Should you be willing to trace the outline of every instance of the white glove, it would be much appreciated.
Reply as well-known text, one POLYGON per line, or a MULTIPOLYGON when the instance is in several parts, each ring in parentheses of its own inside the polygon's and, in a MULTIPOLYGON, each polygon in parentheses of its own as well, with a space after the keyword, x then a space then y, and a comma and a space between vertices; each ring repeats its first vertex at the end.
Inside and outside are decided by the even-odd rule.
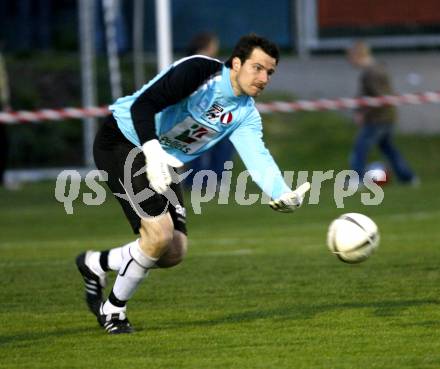
POLYGON ((292 212, 301 206, 306 192, 309 191, 311 186, 309 182, 306 182, 301 185, 295 190, 291 192, 283 194, 282 196, 275 200, 269 202, 270 207, 274 210, 286 213, 292 212))
POLYGON ((178 159, 164 151, 157 139, 152 139, 143 144, 142 149, 146 159, 146 174, 152 188, 154 190, 158 193, 163 194, 172 181, 171 175, 168 166, 175 167, 180 167, 184 164, 178 159))

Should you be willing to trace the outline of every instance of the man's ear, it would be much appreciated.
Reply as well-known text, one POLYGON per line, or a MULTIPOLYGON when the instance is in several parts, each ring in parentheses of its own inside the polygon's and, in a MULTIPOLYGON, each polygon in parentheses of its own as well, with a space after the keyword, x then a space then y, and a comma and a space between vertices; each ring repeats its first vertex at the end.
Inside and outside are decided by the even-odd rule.
POLYGON ((241 61, 238 57, 234 57, 232 60, 232 67, 235 72, 238 72, 240 70, 241 66, 241 61))

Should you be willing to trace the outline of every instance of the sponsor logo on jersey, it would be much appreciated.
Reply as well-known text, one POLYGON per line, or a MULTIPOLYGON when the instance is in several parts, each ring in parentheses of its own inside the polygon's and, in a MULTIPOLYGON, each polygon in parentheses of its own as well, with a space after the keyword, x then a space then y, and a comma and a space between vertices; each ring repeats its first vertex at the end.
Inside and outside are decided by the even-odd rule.
POLYGON ((183 121, 171 129, 171 130, 160 136, 160 142, 165 146, 176 149, 186 154, 192 154, 197 151, 218 135, 218 132, 197 122, 192 117, 188 117, 183 121))
POLYGON ((228 112, 221 115, 220 120, 221 123, 225 125, 227 125, 232 122, 233 116, 231 112, 228 112))
POLYGON ((224 108, 218 104, 217 103, 213 103, 213 104, 204 115, 204 117, 208 119, 208 121, 213 121, 217 119, 221 115, 224 110, 224 108))
POLYGON ((183 143, 173 139, 166 136, 162 136, 159 140, 161 144, 162 145, 167 147, 176 149, 186 154, 188 154, 190 151, 190 147, 183 143))
POLYGON ((209 132, 208 129, 198 124, 194 124, 188 129, 187 129, 183 132, 174 138, 185 143, 190 144, 199 140, 205 135, 209 132))

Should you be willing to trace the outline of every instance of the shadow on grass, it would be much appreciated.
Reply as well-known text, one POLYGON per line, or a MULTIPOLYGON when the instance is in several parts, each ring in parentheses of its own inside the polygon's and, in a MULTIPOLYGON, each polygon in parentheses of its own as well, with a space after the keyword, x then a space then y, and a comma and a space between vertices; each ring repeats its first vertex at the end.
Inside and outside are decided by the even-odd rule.
MULTIPOLYGON (((436 305, 440 304, 440 300, 427 299, 422 300, 386 301, 382 301, 367 303, 357 303, 353 302, 334 304, 310 305, 304 305, 284 306, 276 309, 262 310, 255 310, 229 314, 212 319, 200 320, 191 320, 179 322, 173 322, 164 326, 148 327, 152 329, 176 328, 190 326, 212 326, 224 324, 232 324, 244 322, 248 322, 260 319, 291 320, 313 319, 316 315, 331 312, 337 310, 362 309, 373 309, 372 314, 378 317, 388 317, 397 316, 401 314, 403 310, 414 307, 418 307, 432 304, 436 305)), ((422 326, 425 323, 421 322, 422 326)))
POLYGON ((77 328, 55 329, 51 331, 39 332, 27 332, 15 334, 7 335, 0 335, 0 347, 6 345, 10 343, 15 343, 20 342, 23 348, 25 346, 27 341, 30 346, 34 344, 36 340, 48 339, 53 338, 61 338, 71 336, 75 336, 89 333, 93 334, 100 333, 102 334, 102 329, 98 327, 92 328, 86 327, 88 328, 77 328))
MULTIPOLYGON (((220 325, 250 322, 261 319, 284 320, 301 320, 312 319, 317 315, 339 310, 362 309, 373 309, 372 314, 378 317, 388 317, 399 316, 405 309, 430 305, 440 305, 440 300, 424 299, 422 300, 384 301, 365 303, 358 303, 354 302, 333 304, 309 305, 301 305, 283 306, 275 309, 246 311, 237 313, 233 313, 211 319, 199 320, 191 320, 167 322, 157 325, 148 327, 148 331, 171 329, 190 327, 207 327, 220 325)), ((10 343, 16 343, 20 342, 22 346, 27 344, 32 345, 37 340, 66 337, 70 336, 87 335, 87 337, 104 334, 101 328, 93 326, 80 328, 55 329, 49 332, 28 332, 16 334, 0 336, 0 347, 5 346, 10 343)), ((438 323, 434 324, 429 321, 411 322, 411 326, 438 326, 438 323)), ((142 328, 138 326, 137 332, 143 332, 142 328)))

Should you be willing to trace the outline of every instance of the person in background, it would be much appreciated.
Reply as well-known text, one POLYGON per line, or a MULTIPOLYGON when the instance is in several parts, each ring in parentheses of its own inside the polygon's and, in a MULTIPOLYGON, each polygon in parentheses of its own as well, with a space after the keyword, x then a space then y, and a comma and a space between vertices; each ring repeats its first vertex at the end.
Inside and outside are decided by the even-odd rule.
MULTIPOLYGON (((215 172, 217 176, 217 187, 221 186, 220 185, 222 173, 224 170, 224 163, 231 160, 233 155, 234 150, 233 146, 229 140, 222 140, 212 149, 191 162, 186 169, 194 169, 185 180, 185 187, 191 189, 192 187, 194 177, 197 172, 203 170, 211 170, 215 172)), ((189 43, 187 50, 187 55, 201 55, 214 58, 218 55, 219 47, 219 39, 214 33, 208 32, 203 32, 194 36, 189 43)))
MULTIPOLYGON (((365 173, 366 163, 368 155, 373 146, 377 145, 383 154, 388 160, 399 181, 406 184, 416 185, 419 181, 393 142, 393 132, 397 117, 396 107, 392 106, 381 106, 379 107, 362 107, 355 112, 354 118, 355 122, 359 127, 359 131, 352 150, 350 162, 351 168, 357 172, 361 181, 365 173)), ((384 66, 375 60, 368 45, 362 41, 358 41, 351 46, 347 51, 347 59, 353 66, 359 68, 361 72, 359 79, 359 95, 375 97, 383 95, 390 95, 394 93, 390 77, 384 66)))
MULTIPOLYGON (((0 51, 0 111, 7 111, 11 110, 10 105, 10 96, 8 79, 7 72, 1 50, 0 51)), ((6 168, 7 163, 8 149, 8 142, 6 126, 5 124, 0 123, 0 186, 5 186, 4 180, 5 180, 4 176, 6 168)))
POLYGON ((192 38, 188 46, 187 51, 187 56, 196 55, 203 55, 214 58, 218 55, 219 47, 219 40, 217 36, 213 33, 209 32, 204 32, 196 35, 192 38))

